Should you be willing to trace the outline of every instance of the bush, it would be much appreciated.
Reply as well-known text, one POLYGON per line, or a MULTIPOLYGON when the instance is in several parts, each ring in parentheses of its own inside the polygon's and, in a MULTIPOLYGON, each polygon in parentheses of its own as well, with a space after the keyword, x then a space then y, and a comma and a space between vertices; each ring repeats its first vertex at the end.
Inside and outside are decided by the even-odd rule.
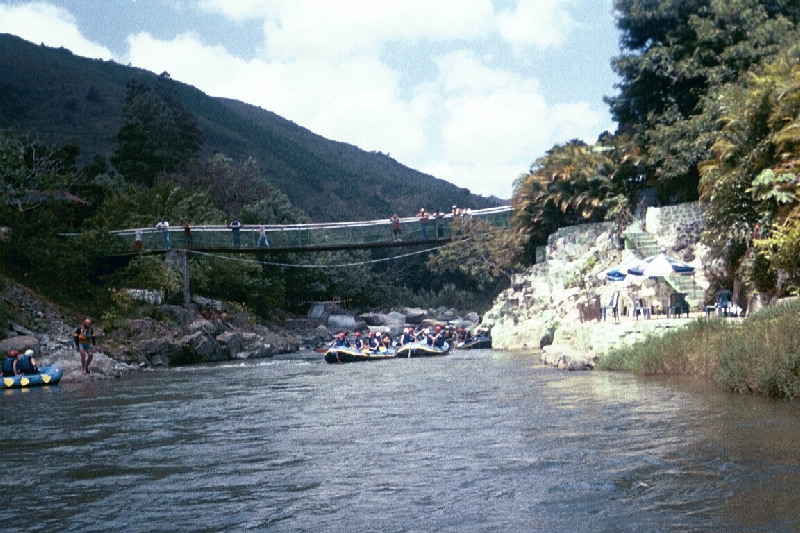
POLYGON ((777 398, 800 398, 800 330, 797 325, 800 314, 800 301, 767 308, 749 317, 740 323, 723 319, 699 320, 677 330, 671 331, 661 336, 651 336, 628 347, 614 350, 600 361, 599 368, 609 370, 619 370, 648 375, 698 375, 712 378, 729 390, 742 393, 754 393, 777 398))

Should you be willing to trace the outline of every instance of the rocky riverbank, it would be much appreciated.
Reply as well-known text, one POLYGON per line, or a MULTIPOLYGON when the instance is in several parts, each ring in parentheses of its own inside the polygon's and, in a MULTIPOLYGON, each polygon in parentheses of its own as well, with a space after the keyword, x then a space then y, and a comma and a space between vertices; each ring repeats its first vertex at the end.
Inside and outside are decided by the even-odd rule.
POLYGON ((2 280, 0 295, 2 299, 3 322, 0 326, 0 351, 32 349, 40 365, 54 365, 63 368, 65 381, 116 378, 130 372, 159 367, 234 360, 268 358, 277 355, 327 346, 337 331, 388 332, 395 339, 406 326, 422 327, 448 323, 467 328, 475 327, 481 319, 475 312, 461 318, 453 309, 402 308, 397 310, 373 311, 357 315, 333 303, 321 303, 312 307, 307 316, 294 316, 278 312, 272 324, 254 324, 251 317, 226 302, 197 298, 189 309, 178 306, 143 304, 139 318, 95 320, 94 328, 98 338, 90 376, 81 372, 80 358, 74 347, 72 333, 83 318, 64 312, 29 290, 9 280, 2 280))

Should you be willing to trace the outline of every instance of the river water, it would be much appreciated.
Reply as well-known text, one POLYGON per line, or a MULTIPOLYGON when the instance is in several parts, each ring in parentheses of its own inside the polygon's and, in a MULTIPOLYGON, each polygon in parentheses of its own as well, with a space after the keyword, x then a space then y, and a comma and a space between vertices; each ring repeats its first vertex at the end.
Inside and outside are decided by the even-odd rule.
POLYGON ((800 405, 725 394, 703 383, 649 379, 606 372, 569 373, 541 366, 532 354, 476 351, 431 358, 327 366, 317 354, 308 353, 261 361, 145 372, 121 379, 3 393, 0 403, 0 531, 148 532, 163 531, 453 532, 606 531, 799 531, 800 525, 800 405))

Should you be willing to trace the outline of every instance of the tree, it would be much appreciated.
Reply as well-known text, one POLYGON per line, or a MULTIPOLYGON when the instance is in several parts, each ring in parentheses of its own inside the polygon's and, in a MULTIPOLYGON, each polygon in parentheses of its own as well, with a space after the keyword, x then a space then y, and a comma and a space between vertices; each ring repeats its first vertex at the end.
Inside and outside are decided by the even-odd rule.
POLYGON ((124 110, 124 122, 116 137, 118 147, 112 158, 113 163, 126 179, 132 182, 151 186, 159 174, 171 172, 185 168, 189 160, 198 154, 202 145, 202 134, 195 116, 180 102, 172 89, 172 81, 163 73, 153 89, 140 82, 130 80, 127 85, 128 90, 124 110))
POLYGON ((721 87, 735 82, 751 67, 774 55, 792 38, 791 33, 800 19, 800 6, 796 0, 776 0, 768 2, 757 0, 616 0, 615 7, 623 52, 611 64, 621 78, 619 95, 607 99, 613 117, 620 123, 620 131, 632 133, 632 141, 642 148, 646 157, 647 173, 658 185, 662 202, 696 200, 699 177, 698 163, 708 158, 712 141, 708 134, 715 129, 716 119, 712 111, 715 92, 721 87))
MULTIPOLYGON (((513 219, 517 227, 529 236, 527 247, 529 257, 533 257, 535 246, 545 243, 548 235, 563 226, 579 223, 603 220, 613 198, 624 191, 627 179, 616 175, 617 167, 602 146, 596 149, 579 140, 574 140, 562 145, 555 146, 533 164, 529 174, 520 176, 515 184, 512 202, 514 209, 513 219)), ((623 163, 621 168, 627 169, 623 163)))
POLYGON ((210 159, 194 159, 189 162, 184 172, 176 173, 168 176, 166 180, 184 187, 192 187, 205 191, 210 197, 214 199, 219 209, 231 216, 239 215, 245 205, 255 203, 273 197, 277 203, 283 200, 274 194, 274 189, 262 175, 254 158, 249 158, 241 164, 237 164, 233 159, 222 154, 217 154, 210 159))
POLYGON ((510 228, 500 228, 472 217, 454 218, 452 223, 453 241, 430 256, 427 263, 428 268, 435 273, 458 271, 476 281, 479 289, 492 283, 499 277, 504 277, 509 284, 522 263, 521 258, 526 237, 521 231, 510 228))

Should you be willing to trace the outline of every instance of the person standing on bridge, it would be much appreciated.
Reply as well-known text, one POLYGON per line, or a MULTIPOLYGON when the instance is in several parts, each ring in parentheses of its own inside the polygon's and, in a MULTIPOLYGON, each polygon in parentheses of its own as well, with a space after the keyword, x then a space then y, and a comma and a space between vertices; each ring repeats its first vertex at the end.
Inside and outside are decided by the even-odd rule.
POLYGON ((162 233, 163 245, 164 249, 169 250, 171 247, 170 237, 169 230, 169 222, 166 217, 162 217, 156 225, 156 229, 160 229, 162 233))
POLYGON ((267 238, 265 228, 263 224, 259 228, 259 236, 255 247, 269 247, 270 244, 267 238))
POLYGON ((193 246, 193 238, 191 224, 186 220, 182 225, 182 227, 184 232, 185 246, 188 248, 193 246))
POLYGON ((390 223, 394 241, 399 241, 401 240, 400 236, 401 232, 401 224, 399 216, 395 212, 390 218, 390 223))
POLYGON ((430 216, 428 212, 426 212, 425 208, 421 208, 419 212, 416 217, 420 219, 420 224, 421 234, 423 239, 428 239, 428 225, 430 220, 430 216))
POLYGON ((437 209, 434 214, 433 216, 435 227, 435 232, 436 238, 440 238, 441 237, 440 232, 441 219, 443 219, 445 215, 442 213, 437 209))
POLYGON ((234 218, 229 225, 232 232, 232 242, 234 247, 239 248, 240 246, 240 230, 242 225, 238 218, 234 218))

